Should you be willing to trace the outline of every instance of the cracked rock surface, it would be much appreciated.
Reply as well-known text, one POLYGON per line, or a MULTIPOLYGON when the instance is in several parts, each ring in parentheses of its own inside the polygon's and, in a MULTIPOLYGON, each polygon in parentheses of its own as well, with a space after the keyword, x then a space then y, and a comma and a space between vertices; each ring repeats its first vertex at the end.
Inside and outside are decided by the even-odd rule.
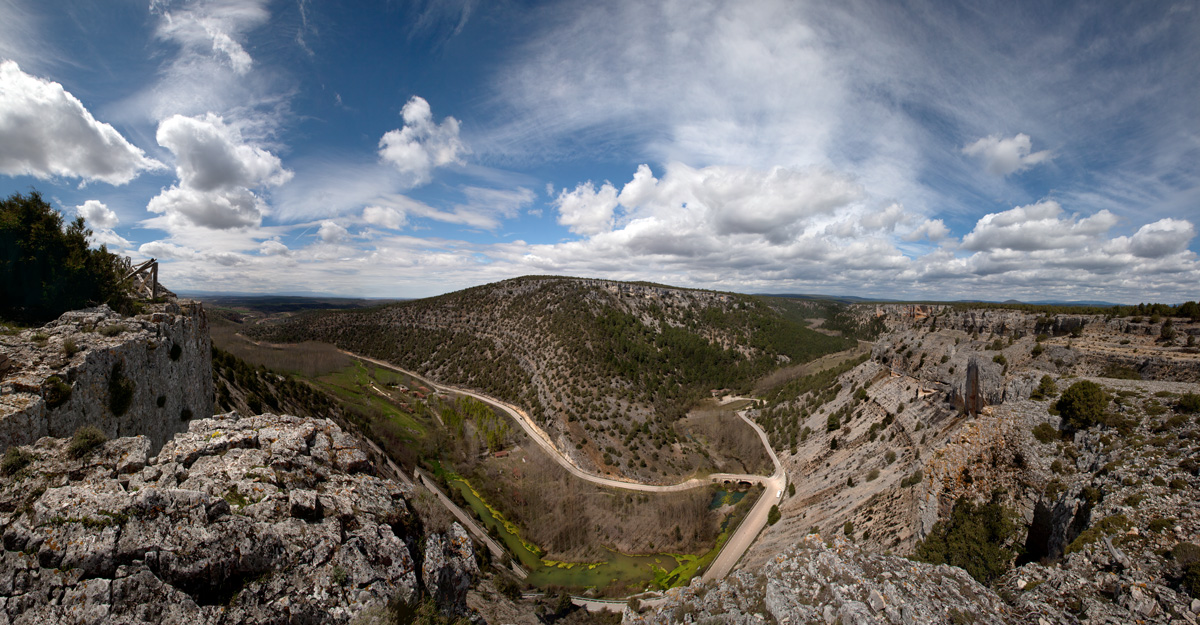
POLYGON ((167 442, 154 458, 146 437, 112 439, 78 460, 68 453, 69 440, 46 438, 21 449, 30 454, 30 463, 0 480, 0 623, 346 623, 366 607, 381 605, 394 598, 413 602, 426 586, 445 612, 465 613, 465 592, 478 572, 470 540, 459 526, 421 539, 419 524, 407 503, 409 487, 376 477, 361 450, 331 421, 274 415, 242 417, 234 413, 190 422, 188 431, 167 442))

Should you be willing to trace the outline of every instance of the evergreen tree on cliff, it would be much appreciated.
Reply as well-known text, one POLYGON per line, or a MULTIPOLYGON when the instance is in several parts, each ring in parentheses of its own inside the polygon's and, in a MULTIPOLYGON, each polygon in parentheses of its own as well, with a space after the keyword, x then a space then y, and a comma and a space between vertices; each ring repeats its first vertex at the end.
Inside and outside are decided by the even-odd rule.
POLYGON ((88 238, 91 234, 81 217, 64 226, 64 218, 48 204, 36 190, 27 195, 15 194, 0 202, 0 317, 27 322, 44 322, 55 318, 65 311, 106 303, 118 311, 128 312, 132 303, 127 292, 122 288, 118 257, 102 246, 98 249, 88 249, 88 238))

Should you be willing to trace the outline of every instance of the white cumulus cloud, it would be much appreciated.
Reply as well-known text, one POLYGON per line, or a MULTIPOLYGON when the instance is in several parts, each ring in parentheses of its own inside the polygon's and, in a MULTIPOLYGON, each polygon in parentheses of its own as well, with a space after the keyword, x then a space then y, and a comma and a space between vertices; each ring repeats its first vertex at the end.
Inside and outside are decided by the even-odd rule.
POLYGON ((406 215, 402 212, 394 208, 379 206, 369 206, 363 209, 362 219, 368 223, 395 230, 403 227, 407 221, 406 215))
POLYGON ((324 243, 341 243, 349 240, 349 234, 346 228, 332 221, 325 220, 320 226, 318 232, 318 236, 324 243))
POLYGON ((0 62, 0 173, 11 175, 29 175, 42 179, 58 176, 102 181, 114 185, 126 184, 144 170, 160 169, 162 164, 146 156, 143 151, 130 143, 109 124, 97 121, 81 102, 59 84, 24 73, 14 61, 0 62))
POLYGON ((1004 176, 1025 170, 1033 166, 1050 160, 1053 155, 1047 150, 1031 152, 1032 146, 1031 136, 1020 133, 1011 138, 1005 138, 1000 135, 991 135, 980 139, 962 148, 962 152, 966 155, 979 158, 983 161, 988 172, 1000 176, 1004 176))
POLYGON ((461 156, 469 151, 459 137, 459 122, 453 117, 447 117, 439 124, 434 122, 431 108, 427 101, 418 96, 413 96, 403 108, 401 114, 405 123, 401 129, 391 130, 384 134, 379 143, 379 155, 386 162, 391 164, 406 177, 409 186, 417 186, 428 182, 435 168, 461 162, 461 156))
POLYGON ((1075 215, 1062 219, 1063 209, 1057 201, 1045 200, 1035 204, 1017 207, 1003 212, 988 214, 979 219, 974 229, 963 238, 963 248, 971 250, 1007 249, 1021 251, 1060 249, 1076 249, 1096 241, 1098 236, 1106 232, 1117 223, 1117 217, 1105 209, 1079 220, 1075 215))
POLYGON ((119 219, 115 212, 110 209, 103 203, 97 200, 87 200, 83 204, 76 207, 77 214, 85 219, 86 223, 96 228, 101 228, 110 229, 118 225, 119 219))
POLYGON ((262 149, 245 143, 237 127, 226 123, 222 117, 210 113, 199 117, 172 116, 159 124, 156 140, 176 155, 176 172, 180 182, 150 200, 147 210, 167 215, 169 223, 178 226, 187 223, 214 229, 225 229, 259 225, 267 206, 251 189, 280 185, 291 179, 293 172, 283 168, 279 158, 262 149))
POLYGON ((1130 250, 1134 255, 1144 258, 1160 258, 1185 251, 1190 241, 1195 237, 1196 233, 1193 224, 1185 220, 1167 218, 1142 226, 1130 239, 1130 250))
POLYGON ((559 213, 558 223, 566 226, 575 234, 592 235, 611 230, 613 224, 614 212, 618 204, 617 191, 614 186, 606 182, 597 190, 591 181, 577 185, 573 191, 563 189, 553 203, 559 213))

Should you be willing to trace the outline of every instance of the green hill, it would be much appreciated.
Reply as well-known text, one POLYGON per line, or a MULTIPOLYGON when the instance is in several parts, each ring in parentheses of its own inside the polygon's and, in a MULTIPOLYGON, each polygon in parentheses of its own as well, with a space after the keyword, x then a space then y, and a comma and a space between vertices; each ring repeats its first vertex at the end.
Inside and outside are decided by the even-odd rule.
POLYGON ((635 283, 556 277, 523 277, 430 298, 360 310, 307 313, 250 330, 256 338, 278 342, 321 340, 352 352, 386 360, 448 383, 478 389, 527 409, 583 465, 637 475, 686 472, 689 441, 682 440, 672 425, 712 389, 749 390, 755 380, 776 369, 854 346, 853 339, 815 332, 807 327, 803 318, 821 315, 828 305, 635 283))

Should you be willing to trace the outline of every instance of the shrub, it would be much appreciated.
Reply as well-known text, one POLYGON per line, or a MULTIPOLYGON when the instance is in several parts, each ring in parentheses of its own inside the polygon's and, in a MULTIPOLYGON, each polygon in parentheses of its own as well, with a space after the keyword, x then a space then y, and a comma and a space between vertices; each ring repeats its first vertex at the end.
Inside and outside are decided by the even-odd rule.
POLYGON ((193 411, 189 408, 182 408, 180 415, 180 420, 184 422, 190 421, 193 417, 193 411))
POLYGON ((832 432, 837 430, 841 427, 840 420, 837 414, 830 414, 827 418, 827 432, 832 432))
POLYGON ((172 361, 177 361, 180 357, 182 353, 182 349, 180 345, 173 343, 171 349, 170 347, 169 356, 172 361))
POLYGON ((1150 521, 1148 525, 1148 529, 1153 532, 1160 533, 1166 530, 1168 530, 1174 527, 1176 519, 1172 518, 1158 518, 1150 521))
POLYGON ((843 531, 844 535, 850 538, 853 538, 854 532, 854 525, 852 521, 846 521, 843 527, 843 531))
POLYGON ((949 518, 936 523, 928 536, 916 546, 912 559, 932 564, 947 564, 961 567, 978 581, 986 585, 1001 576, 1008 568, 1017 552, 1009 546, 1017 533, 1016 514, 999 504, 998 496, 994 495, 989 503, 978 506, 965 498, 961 498, 956 501, 949 518))
POLYGON ((331 579, 336 586, 345 586, 348 576, 347 571, 339 565, 335 565, 331 572, 331 579))
POLYGON ((779 521, 781 517, 781 513, 777 505, 772 505, 769 511, 767 521, 769 525, 774 525, 779 521))
POLYGON ((1184 542, 1175 544, 1170 553, 1173 559, 1182 567, 1187 567, 1200 562, 1200 545, 1184 542))
POLYGON ((1185 569, 1183 580, 1183 587, 1194 597, 1200 598, 1200 563, 1193 564, 1185 569))
POLYGON ((1037 358, 1039 356, 1044 352, 1044 348, 1041 343, 1036 343, 1034 347, 1032 348, 1030 353, 1033 358, 1037 358))
POLYGON ((1048 423, 1043 422, 1039 424, 1032 429, 1032 433, 1036 440, 1044 444, 1050 443, 1059 438, 1059 434, 1058 430, 1048 423))
POLYGON ((520 599, 522 594, 522 590, 521 586, 511 575, 505 574, 496 575, 495 583, 497 590, 504 596, 515 601, 520 599))
POLYGON ((30 464, 35 458, 32 453, 19 447, 14 446, 8 449, 0 462, 0 474, 7 476, 13 475, 30 464))
POLYGON ((79 348, 75 339, 69 337, 63 341, 62 346, 63 353, 68 357, 72 356, 78 352, 79 348))
POLYGON ((1007 367, 1007 361, 1003 354, 996 354, 993 358, 993 362, 999 364, 1003 367, 1007 367))
POLYGON ((98 332, 104 336, 109 337, 113 337, 119 335, 127 329, 123 324, 114 323, 112 324, 108 324, 100 328, 98 332))
POLYGON ((1126 531, 1131 525, 1126 516, 1118 514, 1101 519, 1092 526, 1080 534, 1067 548, 1065 553, 1070 554, 1078 551, 1088 544, 1095 543, 1104 536, 1115 534, 1126 531))
POLYGON ((118 416, 124 415, 131 405, 135 388, 135 383, 123 374, 123 362, 117 362, 111 372, 108 385, 109 395, 108 405, 113 415, 118 416))
POLYGON ((868 473, 866 478, 868 482, 873 481, 878 478, 879 474, 880 473, 878 469, 871 469, 868 473))
POLYGON ((84 426, 77 429, 69 445, 68 450, 70 457, 78 459, 87 455, 108 440, 107 437, 101 430, 94 426, 84 426))
POLYGON ((52 409, 60 406, 68 401, 72 394, 72 386, 64 382, 58 376, 51 376, 46 379, 43 393, 45 401, 48 407, 52 409))
POLYGON ((885 454, 885 461, 886 465, 892 464, 896 459, 896 453, 892 450, 888 450, 885 454))
POLYGON ((1170 490, 1182 490, 1188 486, 1188 482, 1181 478, 1175 478, 1170 481, 1169 486, 1170 490))
POLYGON ((1188 392, 1180 396, 1176 405, 1176 410, 1187 413, 1195 413, 1200 412, 1200 394, 1188 392))
POLYGON ((1038 386, 1031 394, 1031 399, 1038 400, 1043 400, 1057 395, 1058 391, 1057 387, 1053 379, 1048 375, 1043 375, 1038 386))
POLYGON ((1075 429, 1085 429, 1102 421, 1105 407, 1109 401, 1109 397, 1099 385, 1093 382, 1084 380, 1076 382, 1069 387, 1056 402, 1055 406, 1062 416, 1064 426, 1075 429))
POLYGON ((1055 473, 1061 474, 1064 470, 1064 467, 1062 461, 1057 459, 1052 462, 1049 469, 1055 473))
POLYGON ((907 488, 923 482, 923 472, 919 469, 901 481, 901 486, 907 488))

